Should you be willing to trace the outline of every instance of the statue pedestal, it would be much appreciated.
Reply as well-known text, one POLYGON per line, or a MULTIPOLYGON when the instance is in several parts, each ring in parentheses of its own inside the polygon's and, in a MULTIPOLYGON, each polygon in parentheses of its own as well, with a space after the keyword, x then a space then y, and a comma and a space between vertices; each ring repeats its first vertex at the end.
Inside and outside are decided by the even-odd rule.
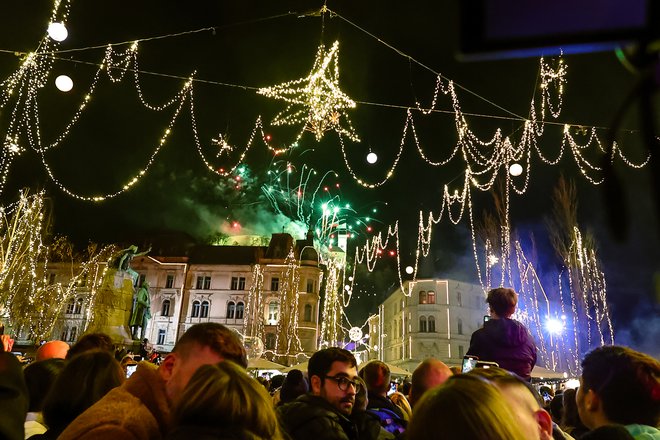
POLYGON ((108 269, 96 296, 94 304, 94 316, 87 330, 89 332, 103 332, 110 336, 115 344, 122 345, 133 345, 134 341, 128 326, 133 304, 134 289, 132 276, 127 272, 114 269, 108 269))

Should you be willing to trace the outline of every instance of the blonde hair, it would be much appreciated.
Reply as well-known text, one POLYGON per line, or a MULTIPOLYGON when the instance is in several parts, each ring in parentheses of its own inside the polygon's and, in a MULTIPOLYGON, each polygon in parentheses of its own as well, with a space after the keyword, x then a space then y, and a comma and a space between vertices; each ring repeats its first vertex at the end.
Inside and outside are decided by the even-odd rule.
POLYGON ((458 375, 452 377, 444 384, 427 392, 417 404, 407 431, 409 440, 420 440, 441 438, 449 440, 525 440, 525 436, 518 427, 517 422, 499 390, 493 385, 481 378, 465 375, 458 375))
POLYGON ((242 433, 243 438, 284 440, 270 396, 262 385, 231 361, 225 361, 217 364, 201 366, 195 373, 184 390, 174 410, 173 418, 176 426, 190 426, 221 429, 230 427, 242 433))
POLYGON ((410 421, 412 414, 412 410, 410 404, 404 394, 398 391, 390 394, 390 400, 401 410, 406 421, 410 421))

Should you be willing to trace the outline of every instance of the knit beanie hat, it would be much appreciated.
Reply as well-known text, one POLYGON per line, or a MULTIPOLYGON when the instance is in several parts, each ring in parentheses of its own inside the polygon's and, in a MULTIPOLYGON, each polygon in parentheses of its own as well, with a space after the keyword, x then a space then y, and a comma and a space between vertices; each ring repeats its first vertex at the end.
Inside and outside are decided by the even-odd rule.
POLYGON ((281 402, 283 403, 287 403, 294 400, 299 396, 307 393, 309 389, 307 382, 300 370, 294 369, 289 371, 281 388, 280 394, 281 402))

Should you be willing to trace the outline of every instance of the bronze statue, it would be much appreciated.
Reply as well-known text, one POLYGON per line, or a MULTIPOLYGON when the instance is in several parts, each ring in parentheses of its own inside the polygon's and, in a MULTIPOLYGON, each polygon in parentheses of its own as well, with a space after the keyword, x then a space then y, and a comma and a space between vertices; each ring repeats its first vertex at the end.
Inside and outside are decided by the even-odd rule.
POLYGON ((150 304, 149 283, 145 280, 137 292, 129 324, 133 339, 144 339, 148 322, 151 317, 150 304), (140 333, 138 336, 138 326, 140 329, 140 333))
POLYGON ((132 244, 129 248, 122 250, 118 261, 117 268, 130 274, 133 280, 133 284, 136 283, 139 275, 136 271, 131 268, 130 264, 133 258, 137 256, 147 255, 146 254, 151 251, 151 247, 145 251, 138 253, 138 247, 132 244))

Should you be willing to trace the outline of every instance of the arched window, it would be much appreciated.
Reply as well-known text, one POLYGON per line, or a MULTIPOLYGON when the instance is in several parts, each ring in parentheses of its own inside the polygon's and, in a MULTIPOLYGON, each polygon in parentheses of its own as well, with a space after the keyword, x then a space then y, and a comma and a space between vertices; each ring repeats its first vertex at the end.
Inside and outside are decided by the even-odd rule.
POLYGON ((238 302, 236 306, 236 319, 243 319, 244 311, 244 303, 242 302, 238 302))
POLYGON ((196 300, 192 302, 192 311, 191 316, 194 317, 199 317, 200 313, 200 302, 196 300))
POLYGON ((69 329, 68 326, 65 326, 62 331, 60 339, 62 341, 67 341, 69 329))
POLYGON ((457 304, 458 306, 462 306, 462 294, 461 292, 457 292, 457 304))
POLYGON ((428 291, 427 296, 428 294, 428 304, 435 304, 436 302, 436 296, 434 291, 428 291))
POLYGON ((270 325, 276 325, 279 319, 279 304, 275 301, 269 302, 268 323, 270 325))
POLYGON ((169 299, 167 299, 162 302, 161 316, 170 316, 170 306, 171 304, 169 299))
POLYGON ((308 304, 307 303, 304 307, 304 318, 303 320, 307 322, 311 322, 312 320, 312 305, 308 304))
POLYGON ((425 316, 420 316, 419 321, 419 332, 427 332, 427 321, 425 316))
POLYGON ((77 337, 77 327, 72 327, 69 336, 69 341, 75 341, 77 337))
POLYGON ((432 333, 436 331, 435 328, 435 317, 433 316, 429 316, 428 321, 428 332, 430 332, 432 333))
POLYGON ((419 304, 427 304, 428 299, 427 294, 425 291, 420 291, 419 294, 419 304))
POLYGON ((73 314, 78 315, 82 313, 83 298, 79 298, 76 300, 75 307, 73 314))
POLYGON ((207 301, 203 301, 201 304, 201 317, 204 318, 208 318, 209 314, 209 302, 207 301))
POLYGON ((459 335, 462 335, 463 333, 463 326, 462 319, 459 318, 457 322, 458 332, 459 335))
POLYGON ((232 301, 230 301, 227 305, 227 311, 226 315, 227 319, 234 319, 235 315, 235 303, 232 301))

